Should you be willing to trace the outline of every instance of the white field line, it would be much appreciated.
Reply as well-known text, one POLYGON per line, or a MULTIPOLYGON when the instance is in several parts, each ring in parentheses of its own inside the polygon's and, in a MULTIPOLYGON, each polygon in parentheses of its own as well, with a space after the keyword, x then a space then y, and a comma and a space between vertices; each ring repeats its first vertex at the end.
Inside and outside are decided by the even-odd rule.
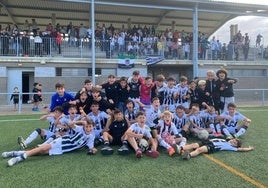
POLYGON ((12 122, 25 121, 41 121, 38 119, 17 119, 11 120, 13 119, 9 119, 5 120, 0 120, 0 122, 12 122))

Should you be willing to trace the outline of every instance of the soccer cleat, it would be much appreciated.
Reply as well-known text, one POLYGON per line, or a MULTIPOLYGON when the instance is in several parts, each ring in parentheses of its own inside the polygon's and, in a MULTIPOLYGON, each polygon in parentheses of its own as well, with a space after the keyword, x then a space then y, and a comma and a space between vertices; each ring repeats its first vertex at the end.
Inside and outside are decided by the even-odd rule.
POLYGON ((191 156, 190 158, 190 152, 189 151, 185 151, 181 156, 181 158, 186 160, 190 160, 191 156))
POLYGON ((125 144, 124 144, 117 150, 119 155, 126 155, 130 153, 130 151, 127 145, 125 144))
POLYGON ((14 151, 10 151, 12 152, 3 152, 2 155, 3 158, 14 157, 15 157, 14 151))
POLYGON ((173 156, 175 152, 176 151, 172 148, 174 147, 170 147, 169 149, 168 147, 168 152, 170 156, 173 156))
POLYGON ((114 151, 113 150, 110 146, 105 146, 101 149, 101 153, 104 155, 112 155, 114 151))
POLYGON ((23 137, 21 136, 19 136, 18 139, 18 143, 22 149, 26 149, 27 147, 27 145, 23 137))
POLYGON ((142 156, 142 151, 139 149, 137 149, 136 152, 136 156, 137 158, 141 158, 142 156))
POLYGON ((172 146, 176 153, 181 154, 181 147, 176 144, 173 144, 172 146))
POLYGON ((17 156, 19 157, 14 157, 9 160, 8 159, 7 165, 10 167, 18 163, 23 160, 25 159, 21 156, 17 156))
POLYGON ((159 156, 159 152, 157 151, 147 150, 146 153, 146 155, 153 158, 157 158, 159 156))

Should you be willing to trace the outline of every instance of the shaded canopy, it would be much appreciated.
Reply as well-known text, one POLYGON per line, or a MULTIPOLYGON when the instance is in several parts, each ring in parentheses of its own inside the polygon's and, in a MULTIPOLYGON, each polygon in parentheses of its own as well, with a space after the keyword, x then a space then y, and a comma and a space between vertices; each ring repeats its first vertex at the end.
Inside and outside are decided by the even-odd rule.
MULTIPOLYGON (((192 32, 194 6, 198 6, 198 28, 200 32, 210 35, 214 32, 227 21, 237 16, 249 15, 262 16, 267 16, 268 6, 260 5, 254 5, 202 0, 130 0, 95 0, 95 22, 101 25, 105 24, 107 28, 111 23, 116 28, 121 28, 123 23, 127 29, 128 23, 131 23, 131 27, 139 25, 142 27, 146 26, 149 27, 154 26, 157 31, 163 31, 167 28, 171 28, 172 23, 174 24, 174 28, 179 31, 184 30, 187 32, 192 32)), ((58 23, 65 27, 70 21, 77 26, 82 23, 86 26, 90 26, 91 18, 91 1, 87 0, 5 0, 1 0, 0 3, 0 22, 3 28, 7 24, 15 23, 19 26, 22 26, 26 19, 31 23, 31 19, 35 18, 38 25, 43 30, 48 23, 56 24, 58 23), (54 23, 52 22, 52 17, 54 17, 54 23)))

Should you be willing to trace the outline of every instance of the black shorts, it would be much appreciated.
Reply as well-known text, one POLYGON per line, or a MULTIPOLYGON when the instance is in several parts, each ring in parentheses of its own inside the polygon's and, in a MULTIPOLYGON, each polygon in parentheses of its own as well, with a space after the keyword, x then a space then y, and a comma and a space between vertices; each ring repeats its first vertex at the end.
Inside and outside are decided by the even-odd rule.
POLYGON ((42 97, 35 94, 33 97, 34 102, 38 102, 42 101, 42 97))
POLYGON ((120 136, 120 138, 118 137, 113 137, 113 139, 111 143, 111 145, 122 145, 122 141, 120 136))
POLYGON ((206 146, 208 151, 208 154, 214 153, 220 150, 214 146, 213 142, 212 142, 208 140, 204 140, 206 141, 202 141, 198 143, 199 145, 199 147, 206 146))
POLYGON ((18 104, 19 103, 19 99, 13 99, 13 104, 18 104))

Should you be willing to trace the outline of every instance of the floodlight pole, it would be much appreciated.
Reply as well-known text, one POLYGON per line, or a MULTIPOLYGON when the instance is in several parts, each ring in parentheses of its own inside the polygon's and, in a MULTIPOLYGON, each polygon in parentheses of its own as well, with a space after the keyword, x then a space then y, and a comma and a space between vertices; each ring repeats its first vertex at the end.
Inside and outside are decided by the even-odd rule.
POLYGON ((193 60, 192 58, 193 66, 193 77, 198 77, 198 4, 196 4, 194 9, 193 18, 193 60))
POLYGON ((96 84, 95 77, 95 7, 94 0, 91 0, 91 23, 92 33, 91 37, 92 43, 92 48, 91 52, 92 54, 91 53, 92 59, 92 84, 94 85, 96 84))

